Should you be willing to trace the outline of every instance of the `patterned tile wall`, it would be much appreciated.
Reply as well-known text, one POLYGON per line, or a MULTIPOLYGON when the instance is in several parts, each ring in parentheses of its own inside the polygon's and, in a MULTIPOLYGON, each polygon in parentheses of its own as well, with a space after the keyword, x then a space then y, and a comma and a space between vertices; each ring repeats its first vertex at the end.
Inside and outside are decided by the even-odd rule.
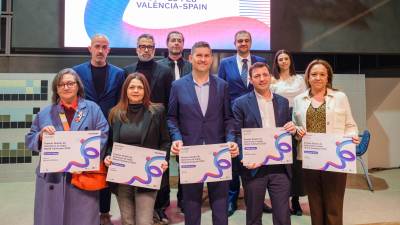
POLYGON ((0 74, 0 164, 26 164, 32 162, 32 157, 37 156, 38 152, 33 152, 25 148, 25 142, 24 144, 25 134, 28 132, 35 117, 42 107, 50 104, 51 98, 51 81, 55 74, 12 74, 0 74))

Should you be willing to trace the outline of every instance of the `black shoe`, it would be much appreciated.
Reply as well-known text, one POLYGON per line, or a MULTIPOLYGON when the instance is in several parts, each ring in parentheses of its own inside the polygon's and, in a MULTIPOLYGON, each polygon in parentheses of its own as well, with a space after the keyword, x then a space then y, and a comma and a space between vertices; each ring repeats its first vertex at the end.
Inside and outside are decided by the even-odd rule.
POLYGON ((166 214, 165 215, 165 210, 163 209, 155 209, 154 212, 154 216, 153 216, 156 222, 158 222, 160 224, 169 224, 169 220, 166 214))
POLYGON ((298 200, 293 200, 292 198, 292 207, 291 214, 293 215, 302 216, 302 210, 298 200))
POLYGON ((263 210, 264 213, 272 213, 272 208, 268 206, 268 205, 264 203, 263 210))
POLYGON ((229 203, 228 206, 228 217, 232 216, 236 210, 237 208, 237 206, 232 203, 229 203))

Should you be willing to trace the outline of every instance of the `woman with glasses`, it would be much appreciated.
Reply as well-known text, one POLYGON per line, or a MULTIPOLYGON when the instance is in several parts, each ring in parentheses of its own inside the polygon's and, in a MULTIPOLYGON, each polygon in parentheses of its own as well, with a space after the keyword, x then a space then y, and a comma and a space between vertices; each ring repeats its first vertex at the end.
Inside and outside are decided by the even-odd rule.
MULTIPOLYGON (((84 99, 84 91, 82 83, 78 75, 74 70, 68 68, 60 71, 54 78, 52 84, 52 104, 42 109, 36 116, 29 133, 26 136, 26 145, 29 150, 40 152, 42 142, 43 134, 53 134, 57 131, 101 130, 100 140, 101 144, 101 151, 105 146, 109 128, 108 124, 101 111, 98 105, 93 102, 84 99)), ((34 213, 34 225, 73 225, 77 224, 98 225, 100 222, 98 214, 99 210, 99 195, 98 191, 88 191, 80 189, 71 184, 72 174, 67 172, 47 173, 39 173, 39 165, 36 170, 36 183, 34 213)))
MULTIPOLYGON (((150 87, 144 75, 139 72, 128 75, 122 87, 121 93, 121 97, 118 103, 110 112, 109 119, 112 129, 112 142, 114 142, 153 149, 167 151, 167 158, 168 158, 170 146, 170 139, 167 127, 164 108, 161 104, 155 104, 150 101, 150 87)), ((133 224, 140 225, 148 225, 153 224, 153 212, 157 190, 150 189, 132 186, 125 184, 115 184, 113 190, 116 194, 121 216, 121 221, 123 225, 129 225, 133 224)), ((112 150, 110 147, 104 160, 106 166, 111 165, 111 154, 112 150)), ((161 165, 164 171, 169 167, 166 161, 161 165)))
MULTIPOLYGON (((306 90, 306 86, 303 77, 299 75, 296 75, 294 64, 292 56, 288 51, 284 50, 280 50, 276 52, 273 65, 273 78, 271 86, 271 90, 275 93, 280 95, 288 99, 289 103, 290 113, 292 113, 293 109, 293 99, 298 95, 306 90)), ((302 179, 302 165, 300 160, 296 160, 297 154, 297 141, 293 140, 292 147, 293 145, 293 158, 291 188, 291 214, 293 215, 302 216, 302 210, 299 201, 299 196, 305 196, 304 191, 302 179)))

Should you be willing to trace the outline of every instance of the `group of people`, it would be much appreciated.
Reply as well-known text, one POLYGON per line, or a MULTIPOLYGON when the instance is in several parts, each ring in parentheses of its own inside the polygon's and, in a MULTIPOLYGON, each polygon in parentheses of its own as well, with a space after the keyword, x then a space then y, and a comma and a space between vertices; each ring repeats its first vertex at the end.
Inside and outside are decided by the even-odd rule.
MULTIPOLYGON (((80 189, 71 184, 72 173, 41 173, 37 170, 34 217, 34 225, 112 224, 109 213, 111 192, 116 195, 123 225, 133 224, 142 225, 153 224, 153 217, 160 223, 169 224, 165 210, 170 204, 170 192, 168 164, 171 154, 178 155, 183 146, 224 143, 228 143, 232 161, 232 180, 206 183, 212 212, 212 222, 216 225, 227 225, 229 216, 236 211, 241 179, 246 207, 246 224, 262 224, 262 212, 272 212, 273 225, 291 225, 290 214, 301 215, 302 211, 299 202, 299 196, 308 195, 313 225, 327 224, 338 225, 343 223, 342 216, 346 174, 302 169, 301 139, 308 132, 343 134, 353 136, 353 143, 358 143, 358 133, 346 95, 332 87, 333 71, 328 62, 318 59, 309 64, 303 77, 295 73, 293 59, 289 52, 283 50, 277 51, 271 71, 264 59, 250 53, 252 40, 249 32, 242 30, 236 33, 234 39, 237 54, 221 60, 217 76, 210 73, 213 60, 212 49, 207 42, 199 41, 192 46, 188 61, 183 58, 184 35, 177 31, 170 32, 167 37, 168 56, 158 61, 154 60, 155 48, 154 37, 148 33, 138 36, 136 50, 138 62, 121 69, 107 62, 107 57, 110 50, 108 38, 100 33, 94 36, 88 49, 91 54, 90 61, 60 71, 52 81, 52 104, 38 113, 26 138, 26 144, 29 149, 40 152, 43 133, 52 134, 56 131, 101 130, 101 156, 106 166, 112 165, 112 146, 113 142, 167 151, 166 161, 162 164, 163 174, 160 190, 155 190, 120 184, 111 184, 100 191, 88 191, 80 189), (241 128, 264 128, 282 127, 293 136, 294 157, 293 164, 278 165, 242 164, 241 128), (272 208, 265 204, 264 197, 268 189, 272 208)), ((185 225, 200 225, 203 188, 204 183, 178 184, 177 202, 185 216, 185 225)))

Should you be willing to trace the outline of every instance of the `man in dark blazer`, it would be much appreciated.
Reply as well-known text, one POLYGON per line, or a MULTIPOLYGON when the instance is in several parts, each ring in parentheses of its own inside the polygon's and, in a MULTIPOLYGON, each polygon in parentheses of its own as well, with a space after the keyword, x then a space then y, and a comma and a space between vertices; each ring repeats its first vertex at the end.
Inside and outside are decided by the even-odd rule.
MULTIPOLYGON (((91 60, 82 64, 73 67, 80 77, 83 83, 85 91, 85 98, 89 100, 93 101, 99 105, 105 117, 108 118, 108 114, 111 108, 115 106, 119 100, 121 87, 125 79, 123 70, 111 64, 107 63, 107 57, 110 50, 108 38, 104 35, 100 34, 95 34, 91 40, 91 44, 88 48, 91 55, 91 60)), ((104 225, 111 225, 110 214, 111 193, 108 187, 100 191, 100 222, 104 225)))
MULTIPOLYGON (((233 112, 236 124, 236 133, 241 155, 240 159, 242 158, 241 137, 241 128, 253 128, 284 127, 284 129, 292 134, 296 133, 296 128, 291 120, 288 102, 286 98, 272 93, 269 88, 271 81, 271 75, 267 64, 258 62, 251 66, 249 70, 250 74, 249 78, 255 90, 236 99, 233 105, 233 112)), ((262 224, 262 218, 264 199, 267 187, 272 203, 272 216, 274 225, 291 225, 289 205, 290 188, 291 164, 279 165, 272 165, 250 164, 241 166, 240 172, 243 183, 246 207, 246 225, 262 224)))
MULTIPOLYGON (((200 145, 204 144, 229 143, 230 152, 232 157, 236 157, 238 154, 237 144, 235 143, 234 128, 234 122, 229 101, 228 86, 226 82, 219 78, 210 74, 210 70, 212 62, 212 52, 208 42, 200 42, 194 43, 189 58, 192 64, 192 73, 174 82, 172 86, 167 118, 168 126, 172 140, 171 153, 178 155, 183 145, 200 145)), ((227 201, 229 181, 221 181, 219 182, 212 182, 207 184, 212 214, 213 225, 228 225, 227 206, 227 201)), ((201 211, 203 187, 204 183, 195 183, 193 184, 182 184, 183 194, 183 203, 185 211, 185 225, 201 225, 201 211)))
POLYGON ((73 67, 80 77, 83 83, 85 90, 85 98, 95 102, 99 105, 105 117, 107 118, 109 110, 116 105, 119 99, 122 85, 125 79, 123 70, 107 62, 107 57, 110 50, 108 38, 104 35, 98 34, 91 38, 91 44, 88 48, 91 55, 91 60, 73 67))
POLYGON ((146 78, 150 85, 151 93, 151 101, 155 103, 163 103, 166 108, 168 103, 171 85, 173 78, 170 68, 166 66, 156 62, 154 59, 155 50, 155 46, 154 37, 149 34, 143 34, 138 37, 137 41, 136 52, 138 57, 138 61, 132 64, 125 67, 124 70, 126 76, 134 72, 139 72, 145 75, 146 78))
MULTIPOLYGON (((191 63, 183 58, 184 41, 184 37, 182 33, 178 31, 172 31, 168 33, 166 42, 168 50, 168 56, 158 61, 157 62, 170 68, 173 75, 175 81, 182 77, 190 73, 192 69, 191 63)), ((166 208, 170 205, 170 196, 169 173, 169 168, 163 174, 163 178, 167 183, 163 189, 158 192, 155 205, 155 217, 158 222, 165 223, 169 222, 167 215, 165 213, 166 208)), ((182 190, 181 186, 178 181, 177 204, 183 213, 184 212, 182 202, 182 190)))
MULTIPOLYGON (((149 34, 143 34, 138 37, 137 41, 136 52, 138 57, 138 61, 124 68, 126 76, 132 73, 137 72, 144 74, 150 86, 151 92, 150 98, 153 103, 163 103, 166 109, 168 108, 168 102, 170 94, 171 84, 173 80, 173 76, 171 70, 168 66, 159 63, 154 60, 155 46, 154 37, 149 34)), ((163 196, 165 198, 156 200, 155 209, 155 219, 162 224, 168 224, 169 222, 167 215, 165 214, 165 210, 169 205, 169 173, 167 172, 163 176, 158 196, 163 196)), ((169 161, 169 152, 167 155, 167 161, 169 161)))
MULTIPOLYGON (((242 30, 235 34, 234 42, 237 52, 235 55, 222 59, 219 67, 218 76, 228 82, 231 105, 235 99, 253 90, 253 85, 249 82, 248 75, 248 68, 256 62, 265 62, 265 59, 261 57, 253 55, 250 52, 252 42, 251 35, 248 31, 242 30)), ((229 216, 232 215, 237 208, 237 201, 240 190, 240 181, 238 172, 240 163, 237 158, 233 162, 232 180, 230 186, 228 202, 228 212, 229 216)))
POLYGON ((166 42, 168 50, 168 56, 162 59, 157 61, 159 63, 168 66, 171 70, 173 74, 174 80, 177 80, 183 76, 191 72, 192 68, 192 66, 190 62, 183 57, 184 41, 184 37, 182 33, 178 31, 170 31, 172 32, 168 33, 166 42))

